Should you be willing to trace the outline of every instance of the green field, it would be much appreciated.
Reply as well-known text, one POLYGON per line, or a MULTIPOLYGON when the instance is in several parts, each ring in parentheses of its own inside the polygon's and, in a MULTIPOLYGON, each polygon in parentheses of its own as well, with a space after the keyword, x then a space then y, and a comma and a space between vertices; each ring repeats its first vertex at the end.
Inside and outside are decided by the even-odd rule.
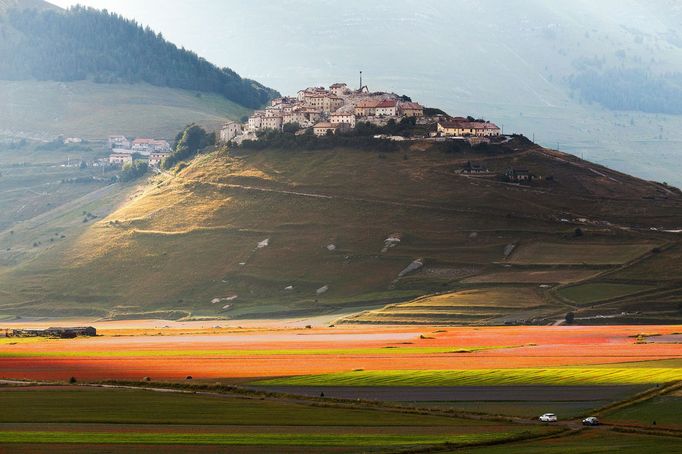
POLYGON ((133 445, 210 445, 251 446, 265 453, 274 446, 370 448, 436 445, 447 443, 464 445, 506 440, 546 433, 548 428, 521 425, 374 409, 357 409, 318 405, 292 399, 283 400, 231 395, 205 394, 83 387, 0 388, 0 448, 17 444, 32 444, 133 445))
POLYGON ((588 430, 575 435, 545 440, 506 444, 499 446, 491 446, 465 449, 457 452, 461 452, 473 454, 543 454, 547 453, 596 454, 601 453, 605 454, 615 452, 627 454, 644 454, 677 453, 682 452, 682 438, 652 436, 646 435, 620 433, 600 430, 588 430))
POLYGON ((228 118, 237 119, 248 114, 249 110, 218 95, 138 84, 98 84, 87 81, 70 82, 30 81, 0 81, 0 97, 3 101, 3 108, 0 112, 0 121, 3 131, 17 131, 26 137, 40 139, 52 139, 60 135, 93 139, 104 139, 110 135, 147 136, 170 139, 183 127, 190 123, 196 123, 215 130, 228 118))
POLYGON ((649 427, 653 427, 654 420, 657 428, 668 428, 678 430, 682 430, 682 392, 676 394, 659 396, 635 405, 609 412, 604 415, 605 422, 627 425, 632 425, 649 427))
MULTIPOLYGON (((603 401, 490 401, 469 401, 447 402, 441 403, 436 405, 454 409, 458 411, 476 413, 483 413, 493 415, 515 416, 529 418, 536 418, 550 409, 562 419, 576 418, 588 414, 592 410, 608 403, 608 399, 603 401)), ((434 404, 429 402, 428 407, 434 406, 434 404)))
POLYGON ((359 427, 366 426, 387 427, 416 426, 430 427, 435 426, 452 427, 454 431, 459 427, 494 425, 487 422, 474 422, 457 419, 432 416, 418 416, 401 413, 321 407, 283 401, 254 399, 235 396, 197 395, 191 393, 167 393, 141 390, 107 389, 81 387, 56 389, 0 389, 0 404, 4 410, 0 414, 0 423, 85 423, 130 424, 175 424, 259 426, 344 426, 359 427), (64 402, 68 402, 69 411, 64 411, 64 402))
POLYGON ((594 283, 589 283, 576 286, 565 287, 558 290, 559 295, 575 302, 580 305, 584 305, 606 300, 625 296, 653 289, 654 287, 646 285, 620 284, 615 283, 596 282, 594 283))
POLYGON ((487 386, 522 385, 554 385, 558 386, 577 385, 631 385, 663 383, 682 380, 682 371, 678 368, 621 368, 615 365, 611 367, 594 368, 587 366, 556 368, 496 369, 425 371, 421 370, 379 371, 364 371, 282 378, 259 381, 253 384, 264 385, 329 386, 487 386))
POLYGON ((371 447, 452 444, 464 445, 477 444, 512 438, 513 434, 507 433, 485 433, 466 435, 377 435, 307 434, 270 434, 254 433, 232 434, 154 433, 131 433, 119 434, 88 432, 14 432, 0 431, 0 443, 37 443, 51 444, 56 443, 115 444, 195 445, 200 444, 208 445, 261 446, 322 446, 371 447))

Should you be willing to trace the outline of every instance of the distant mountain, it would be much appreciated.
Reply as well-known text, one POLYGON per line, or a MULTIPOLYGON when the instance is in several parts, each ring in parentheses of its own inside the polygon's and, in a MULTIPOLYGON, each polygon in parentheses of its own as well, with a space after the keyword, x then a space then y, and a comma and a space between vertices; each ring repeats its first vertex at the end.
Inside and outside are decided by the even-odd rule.
POLYGON ((15 0, 1 0, 0 12, 6 12, 0 19, 0 80, 36 80, 70 82, 87 80, 108 84, 128 84, 145 83, 156 86, 218 94, 229 100, 249 108, 258 108, 279 93, 252 80, 242 78, 229 68, 219 68, 190 51, 179 48, 148 28, 143 28, 135 22, 107 12, 88 8, 78 7, 64 11, 40 1, 19 2, 15 0))

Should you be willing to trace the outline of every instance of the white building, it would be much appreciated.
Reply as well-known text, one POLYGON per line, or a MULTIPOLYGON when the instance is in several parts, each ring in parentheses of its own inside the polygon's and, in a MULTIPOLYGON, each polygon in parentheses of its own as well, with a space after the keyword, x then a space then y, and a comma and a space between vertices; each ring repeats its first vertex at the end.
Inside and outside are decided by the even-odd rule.
POLYGON ((155 151, 158 152, 170 151, 170 145, 167 141, 163 140, 150 139, 146 138, 136 138, 132 143, 131 149, 134 151, 144 155, 149 155, 150 153, 155 151))
POLYGON ((149 165, 153 167, 160 167, 162 161, 170 155, 170 152, 152 152, 149 156, 149 165))
POLYGON ((393 100, 385 100, 380 102, 376 105, 375 112, 375 116, 397 116, 397 102, 393 100))
POLYGON ((351 128, 355 128, 356 122, 356 118, 354 113, 346 112, 342 113, 338 112, 330 115, 330 121, 332 124, 343 125, 347 125, 351 128))
POLYGON ((108 137, 108 149, 130 149, 131 145, 130 141, 124 136, 120 135, 116 135, 108 137))
POLYGON ((320 137, 325 136, 329 134, 336 134, 336 132, 339 128, 339 126, 328 122, 321 122, 314 125, 313 129, 314 135, 320 137))
POLYGON ((330 86, 330 92, 334 94, 336 96, 341 96, 348 93, 350 91, 345 83, 336 83, 330 86))
POLYGON ((256 131, 261 129, 264 115, 264 111, 255 111, 254 114, 249 117, 248 121, 248 125, 247 127, 249 131, 256 131))
POLYGON ((114 150, 109 157, 109 163, 114 165, 118 165, 122 166, 126 164, 132 164, 133 160, 132 153, 127 151, 118 150, 114 150))
POLYGON ((229 142, 237 136, 241 134, 242 130, 242 126, 238 123, 233 121, 229 121, 224 124, 219 133, 219 138, 220 142, 227 143, 229 142))
POLYGON ((268 129, 281 130, 283 123, 283 115, 277 116, 267 116, 262 119, 262 123, 261 128, 264 129, 268 129))

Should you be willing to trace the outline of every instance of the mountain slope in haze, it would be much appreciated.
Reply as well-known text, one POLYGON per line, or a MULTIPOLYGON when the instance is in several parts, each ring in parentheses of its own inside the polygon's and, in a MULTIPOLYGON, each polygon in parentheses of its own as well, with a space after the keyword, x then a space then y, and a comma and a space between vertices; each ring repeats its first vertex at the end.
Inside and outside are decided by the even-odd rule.
POLYGON ((110 215, 63 242, 45 249, 31 246, 32 236, 19 230, 0 235, 0 258, 1 315, 91 315, 132 318, 225 317, 274 317, 359 311, 437 293, 451 295, 444 300, 432 301, 352 320, 361 322, 442 323, 500 323, 510 320, 554 320, 573 310, 579 319, 618 323, 626 313, 635 323, 679 321, 682 283, 673 277, 660 278, 652 269, 679 269, 679 235, 660 231, 682 226, 682 195, 673 188, 646 182, 567 155, 537 147, 518 137, 507 144, 446 152, 427 143, 414 143, 399 152, 383 153, 359 150, 230 152, 218 151, 197 157, 188 167, 155 177, 146 189, 110 215), (468 161, 478 162, 498 176, 511 167, 526 168, 539 177, 532 185, 509 184, 492 175, 476 178, 459 174, 468 161))
POLYGON ((0 79, 19 80, 29 79, 61 81, 65 82, 90 79, 102 83, 147 83, 151 85, 219 94, 230 100, 250 108, 260 107, 277 94, 274 90, 269 89, 254 81, 242 78, 229 68, 219 68, 189 51, 179 48, 148 28, 144 29, 135 22, 104 11, 76 7, 64 12, 46 11, 27 9, 10 9, 1 24, 3 39, 0 43, 0 79))
POLYGON ((51 140, 60 135, 96 140, 116 133, 132 137, 147 136, 172 139, 180 128, 191 123, 197 123, 210 130, 218 129, 227 118, 238 119, 252 111, 219 95, 164 87, 158 87, 147 84, 102 84, 89 81, 63 82, 41 81, 0 81, 0 97, 3 101, 3 107, 0 111, 0 136, 32 138, 42 140, 51 140))
MULTIPOLYGON (((357 86, 359 69, 364 71, 364 81, 370 88, 409 94, 413 99, 428 105, 437 105, 451 113, 492 119, 506 131, 522 133, 547 147, 558 148, 639 177, 681 185, 682 115, 665 114, 658 104, 651 114, 637 109, 640 100, 645 107, 655 97, 667 101, 667 90, 674 85, 678 97, 682 90, 674 74, 682 72, 682 48, 679 29, 680 3, 674 0, 618 0, 554 2, 545 0, 472 2, 464 0, 415 2, 407 0, 385 2, 347 1, 341 9, 330 1, 311 2, 291 0, 284 2, 238 4, 212 7, 209 25, 214 32, 211 40, 200 40, 180 30, 169 32, 217 60, 226 47, 233 50, 242 45, 235 35, 247 42, 250 52, 235 53, 234 65, 261 81, 291 94, 299 88, 339 80, 357 86), (631 110, 611 110, 594 101, 605 101, 598 87, 614 73, 621 78, 613 81, 608 93, 616 87, 630 91, 627 103, 613 102, 631 110), (220 27, 218 19, 229 12, 241 18, 229 28, 220 27), (316 46, 309 46, 312 35, 316 46)), ((162 27, 162 19, 154 16, 152 5, 134 7, 135 16, 162 27)), ((180 14, 188 14, 192 5, 180 6, 180 14)))

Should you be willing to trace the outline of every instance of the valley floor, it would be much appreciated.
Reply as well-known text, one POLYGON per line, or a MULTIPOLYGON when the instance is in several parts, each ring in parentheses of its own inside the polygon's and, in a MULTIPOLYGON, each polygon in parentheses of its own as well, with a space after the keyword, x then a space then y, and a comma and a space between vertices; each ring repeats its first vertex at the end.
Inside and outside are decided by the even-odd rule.
MULTIPOLYGON (((98 337, 67 339, 0 337, 0 452, 144 452, 152 446, 171 452, 400 452, 433 447, 443 451, 492 452, 498 447, 514 452, 567 452, 599 452, 615 442, 622 452, 653 452, 665 445, 668 453, 682 451, 682 428, 678 416, 682 398, 682 351, 679 347, 681 326, 539 327, 318 326, 297 328, 296 321, 272 322, 267 326, 216 327, 215 322, 171 322, 153 320, 133 322, 97 322, 98 337), (597 428, 583 428, 579 419, 596 413, 605 424, 597 428), (536 421, 538 414, 556 412, 560 423, 547 425, 536 421)), ((24 322, 24 327, 46 326, 55 320, 24 322)))

